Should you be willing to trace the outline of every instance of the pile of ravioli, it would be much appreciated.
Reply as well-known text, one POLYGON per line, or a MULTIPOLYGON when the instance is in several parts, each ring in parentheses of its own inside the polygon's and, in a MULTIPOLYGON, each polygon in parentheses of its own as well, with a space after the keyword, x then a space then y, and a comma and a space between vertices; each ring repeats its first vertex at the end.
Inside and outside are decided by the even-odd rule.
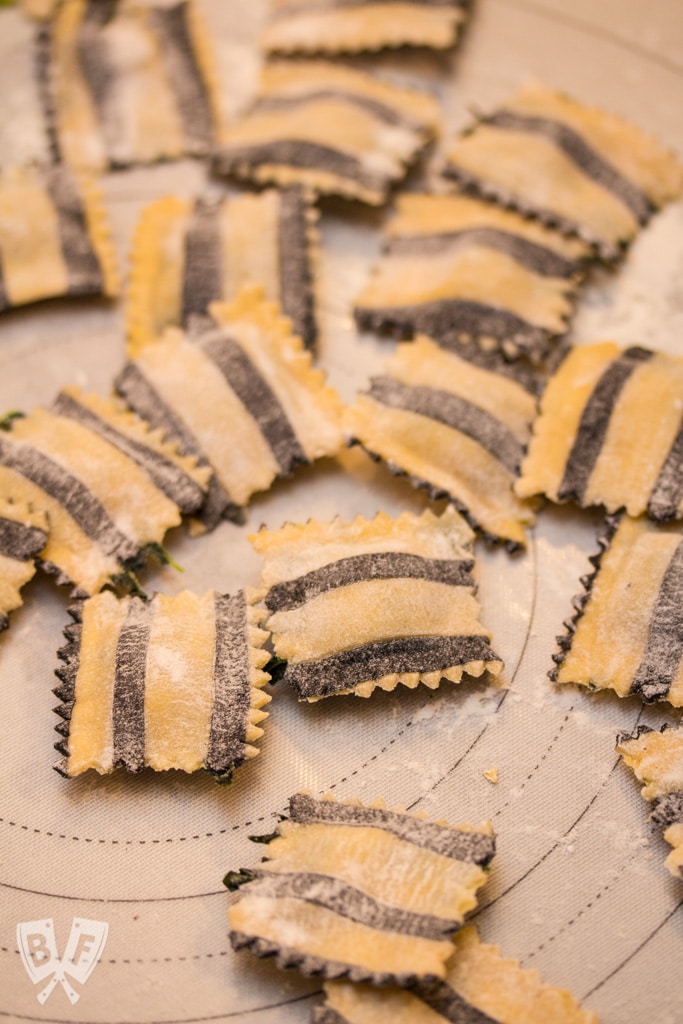
MULTIPOLYGON (((256 753, 274 674, 304 701, 498 675, 504 667, 480 621, 474 576, 474 540, 523 551, 541 498, 607 510, 596 554, 555 657, 552 679, 683 707, 683 358, 605 341, 572 349, 565 339, 583 282, 597 262, 614 266, 656 210, 683 194, 683 167, 673 154, 634 126, 538 84, 525 87, 445 144, 423 191, 394 191, 441 131, 436 98, 356 66, 348 56, 399 46, 451 49, 468 14, 467 2, 274 3, 265 32, 262 80, 251 107, 230 125, 223 124, 209 37, 194 0, 163 7, 126 0, 25 1, 25 10, 37 18, 37 61, 52 163, 0 171, 0 311, 56 296, 118 296, 121 288, 97 174, 188 155, 206 159, 213 176, 245 183, 240 194, 209 191, 190 200, 161 195, 141 213, 125 293, 127 358, 106 397, 65 388, 48 408, 8 412, 0 423, 0 627, 5 627, 37 565, 70 589, 75 601, 59 658, 60 773, 203 769, 224 780, 256 753), (286 524, 250 538, 264 565, 260 583, 235 594, 145 595, 142 576, 149 559, 169 561, 164 534, 184 520, 197 539, 226 519, 239 523, 252 496, 352 443, 434 500, 448 499, 442 512, 286 524), (351 312, 359 329, 400 339, 382 372, 346 408, 317 364, 316 220, 329 195, 375 207, 395 203, 383 227, 383 250, 351 312)), ((592 1021, 595 1017, 461 928, 494 851, 490 827, 433 823, 376 805, 365 807, 297 794, 261 865, 227 877, 242 895, 231 911, 232 944, 328 979, 318 1022, 368 1022, 390 1012, 410 1020, 541 1020, 592 1021), (378 890, 371 857, 397 858, 404 882, 378 890)), ((680 878, 683 861, 683 730, 620 736, 618 750, 637 775, 673 850, 666 864, 680 878)))

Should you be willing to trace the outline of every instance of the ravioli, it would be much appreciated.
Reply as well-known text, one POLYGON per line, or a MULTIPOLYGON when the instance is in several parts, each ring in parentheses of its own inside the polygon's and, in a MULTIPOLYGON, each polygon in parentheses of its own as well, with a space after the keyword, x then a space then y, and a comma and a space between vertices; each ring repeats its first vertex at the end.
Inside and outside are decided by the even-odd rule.
POLYGON ((345 413, 345 430, 351 443, 358 442, 372 455, 381 459, 395 472, 406 474, 416 486, 426 487, 433 498, 448 496, 467 516, 471 523, 489 538, 505 542, 513 551, 526 543, 524 527, 534 521, 533 508, 514 494, 513 487, 525 450, 536 405, 535 396, 509 375, 489 370, 451 351, 446 351, 426 336, 418 336, 417 341, 401 344, 388 362, 385 375, 372 378, 368 391, 360 394, 355 405, 345 413))
POLYGON ((623 349, 611 341, 572 348, 549 381, 541 401, 540 413, 533 426, 533 434, 515 491, 521 498, 540 493, 557 502, 572 501, 583 507, 603 504, 610 513, 623 508, 633 517, 644 513, 661 522, 683 516, 683 359, 637 346, 623 349))
POLYGON ((3 496, 0 500, 0 632, 9 626, 9 613, 22 605, 21 588, 34 576, 36 569, 35 561, 46 545, 48 528, 47 518, 43 512, 35 512, 26 503, 18 503, 3 496))
POLYGON ((664 829, 664 839, 674 848, 665 860, 666 867, 676 878, 683 878, 683 728, 663 728, 659 731, 652 730, 645 726, 640 726, 634 735, 623 735, 619 737, 617 751, 639 781, 646 783, 641 791, 644 798, 654 802, 654 809, 651 815, 652 822, 664 829))
POLYGON ((40 52, 40 70, 53 145, 59 158, 74 168, 102 171, 187 156, 207 154, 220 134, 222 120, 208 38, 195 0, 184 0, 171 6, 111 0, 64 0, 43 30, 40 52))
POLYGON ((443 49, 453 46, 468 15, 469 0, 332 0, 323 4, 318 0, 274 0, 262 39, 262 46, 266 52, 296 53, 351 53, 407 46, 416 46, 443 49))
POLYGON ((576 240, 568 239, 515 213, 465 195, 439 195, 404 193, 397 198, 397 211, 385 230, 383 255, 373 269, 368 284, 355 301, 354 314, 360 329, 389 330, 404 336, 423 331, 444 347, 454 348, 473 340, 498 347, 511 359, 525 353, 538 360, 548 355, 554 341, 565 333, 589 247, 576 240))
POLYGON ((189 337, 173 329, 157 344, 146 346, 135 359, 128 362, 114 384, 131 409, 178 444, 181 451, 194 456, 211 469, 208 497, 200 513, 205 527, 214 528, 222 517, 238 519, 253 493, 268 489, 276 478, 289 476, 298 465, 336 454, 343 443, 340 402, 335 392, 326 386, 323 372, 312 367, 312 357, 273 303, 265 302, 260 287, 245 288, 232 304, 213 304, 210 308, 211 319, 189 337))
POLYGON ((418 517, 406 512, 396 519, 380 512, 372 521, 359 517, 347 524, 338 519, 328 523, 288 524, 276 531, 262 529, 249 539, 264 561, 262 576, 268 613, 267 624, 277 657, 287 662, 283 680, 291 684, 299 698, 312 701, 335 694, 370 695, 376 687, 391 691, 400 683, 413 688, 420 683, 436 688, 443 677, 457 683, 465 673, 477 677, 487 670, 496 676, 503 665, 490 646, 490 635, 478 621, 479 610, 472 573, 471 531, 452 506, 437 518, 430 510, 418 517))
POLYGON ((405 175, 408 166, 434 134, 440 121, 435 99, 425 92, 399 87, 362 71, 326 61, 291 61, 268 62, 264 68, 259 92, 253 107, 225 133, 224 140, 214 156, 214 169, 219 173, 260 183, 273 182, 281 186, 301 183, 321 195, 339 195, 377 206, 385 201, 390 187, 405 175))
POLYGON ((481 195, 515 207, 565 231, 584 237, 605 259, 615 260, 657 209, 683 192, 683 167, 673 154, 632 124, 534 83, 513 96, 498 110, 485 116, 447 148, 443 174, 481 195))
POLYGON ((267 190, 259 194, 189 200, 165 196, 144 209, 134 240, 127 308, 128 354, 133 357, 147 344, 158 339, 167 326, 185 326, 192 317, 206 315, 211 301, 234 300, 244 284, 261 283, 266 299, 279 303, 285 316, 291 319, 294 332, 302 337, 306 346, 313 349, 317 335, 314 294, 315 210, 304 190, 297 188, 267 190))
POLYGON ((644 519, 632 519, 625 515, 609 519, 607 532, 601 540, 602 551, 592 559, 596 571, 583 579, 585 591, 574 603, 578 613, 568 624, 568 634, 560 638, 561 652, 554 656, 558 666, 550 675, 560 683, 574 682, 595 689, 613 689, 620 697, 636 695, 645 702, 666 701, 675 706, 683 706, 683 536, 680 527, 668 529, 644 519))
POLYGON ((128 572, 143 564, 147 548, 157 551, 167 530, 181 523, 181 513, 194 511, 204 502, 207 473, 190 458, 180 456, 175 448, 113 402, 69 388, 58 395, 50 410, 37 408, 24 417, 13 419, 11 431, 0 436, 0 497, 14 497, 47 514, 50 526, 49 536, 41 556, 41 566, 55 573, 59 582, 73 587, 79 596, 94 594, 110 582, 135 585, 128 572))
POLYGON ((58 653, 65 666, 55 671, 62 683, 54 691, 62 702, 56 710, 63 722, 56 728, 64 737, 56 747, 63 756, 54 766, 61 775, 71 778, 92 769, 104 775, 119 767, 135 773, 147 766, 158 772, 173 769, 190 773, 202 769, 227 780, 235 769, 259 752, 253 744, 264 734, 257 724, 268 716, 261 708, 271 699, 262 689, 270 677, 262 669, 269 656, 262 648, 267 635, 258 625, 262 615, 252 606, 249 595, 241 591, 233 597, 210 591, 200 597, 187 591, 171 597, 159 593, 149 602, 135 596, 120 599, 107 590, 70 609, 75 624, 64 629, 68 643, 58 653))
POLYGON ((522 969, 516 961, 503 957, 496 946, 481 943, 474 925, 468 925, 454 937, 455 950, 447 965, 447 973, 444 981, 429 985, 419 983, 410 991, 397 988, 379 989, 367 984, 355 985, 348 981, 336 980, 324 982, 325 1004, 315 1009, 312 1018, 314 1024, 374 1024, 379 1021, 393 1020, 406 1024, 548 1024, 598 1024, 597 1014, 581 1009, 569 991, 541 982, 537 971, 522 969))
POLYGON ((369 806, 298 793, 290 799, 288 818, 278 824, 276 836, 269 842, 267 858, 256 868, 227 874, 226 885, 240 890, 238 901, 229 910, 230 941, 236 950, 246 948, 258 956, 273 956, 280 967, 296 966, 303 974, 347 978, 379 984, 411 984, 420 979, 438 980, 445 976, 445 962, 453 948, 452 936, 476 904, 476 892, 486 880, 485 868, 494 856, 495 842, 490 823, 477 827, 432 822, 397 810, 386 810, 381 801, 369 806))
POLYGON ((74 174, 65 167, 57 165, 49 167, 10 167, 0 171, 0 311, 50 298, 105 295, 113 298, 118 292, 118 275, 109 226, 99 191, 88 177, 74 174))

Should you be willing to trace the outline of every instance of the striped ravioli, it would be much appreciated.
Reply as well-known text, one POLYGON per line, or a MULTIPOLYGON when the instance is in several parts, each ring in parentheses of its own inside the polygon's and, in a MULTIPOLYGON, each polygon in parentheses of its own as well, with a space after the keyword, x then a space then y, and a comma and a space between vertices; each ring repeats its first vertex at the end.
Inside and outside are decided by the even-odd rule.
POLYGON ((96 171, 207 153, 216 140, 221 120, 208 41, 195 0, 184 0, 171 6, 112 0, 64 0, 42 33, 39 64, 48 119, 57 156, 71 166, 96 171))
POLYGON ((369 807, 354 802, 338 803, 328 797, 319 800, 301 792, 290 799, 289 818, 278 824, 276 837, 269 842, 267 858, 256 869, 227 875, 226 885, 241 888, 239 901, 229 909, 230 938, 234 949, 247 948, 258 956, 275 956, 278 966, 296 966, 303 974, 342 977, 379 984, 412 984, 421 979, 439 980, 445 976, 444 964, 453 949, 453 933, 462 925, 465 914, 476 906, 476 892, 486 880, 485 868, 494 856, 495 843, 490 823, 477 827, 436 823, 398 811, 386 810, 381 800, 369 807))
POLYGON ((595 247, 604 258, 614 259, 660 206, 683 193, 683 168, 673 154, 640 130, 617 117, 586 106, 540 85, 530 85, 507 101, 502 108, 484 118, 447 149, 444 174, 485 197, 498 199, 565 231, 579 235, 595 247))
POLYGON ((563 236, 516 214, 462 194, 452 196, 405 193, 397 199, 397 213, 386 230, 384 252, 365 289, 355 302, 354 314, 360 329, 391 329, 407 336, 421 330, 445 347, 457 347, 459 343, 475 339, 493 343, 511 357, 527 352, 538 359, 548 354, 552 340, 565 333, 582 264, 589 250, 583 243, 563 236))
POLYGON ((312 701, 335 694, 370 695, 376 687, 391 691, 400 683, 414 688, 421 682, 436 688, 443 677, 458 683, 464 673, 477 677, 487 670, 498 675, 503 665, 490 646, 490 634, 479 624, 471 551, 472 532, 452 506, 439 517, 428 511, 418 517, 406 512, 394 520, 382 512, 369 521, 359 517, 351 522, 288 524, 276 532, 263 529, 249 539, 264 559, 262 580, 275 654, 288 663, 283 678, 292 685, 299 698, 312 701))
POLYGON ((197 457, 212 470, 208 497, 201 514, 205 527, 212 528, 225 516, 238 519, 253 492, 268 489, 276 478, 289 476, 296 466, 336 453, 342 445, 341 405, 333 389, 326 387, 323 372, 312 368, 312 358, 275 305, 264 301, 261 288, 245 288, 233 304, 212 304, 210 321, 189 338, 171 329, 159 343, 145 347, 137 358, 127 363, 114 385, 132 409, 179 444, 181 450, 197 457))
POLYGON ((415 46, 444 49, 455 44, 461 26, 467 17, 470 0, 333 0, 323 3, 319 0, 275 0, 261 43, 266 52, 297 53, 334 53, 372 51, 390 47, 415 46))
POLYGON ((261 283, 266 299, 278 302, 307 347, 313 348, 316 337, 313 286, 314 209, 302 189, 292 188, 215 199, 201 198, 195 201, 167 197, 150 204, 143 212, 134 241, 127 313, 128 353, 133 359, 146 344, 159 338, 167 326, 184 326, 193 315, 205 316, 211 301, 234 300, 244 284, 261 283))
POLYGON ((383 459, 393 471, 407 474, 416 486, 426 487, 433 497, 449 496, 466 515, 474 526, 493 539, 505 541, 511 549, 525 545, 524 527, 534 521, 532 506, 518 498, 512 489, 526 446, 536 405, 534 395, 515 379, 480 366, 452 352, 444 350, 428 337, 420 336, 413 342, 401 344, 387 366, 387 375, 372 378, 368 391, 359 395, 355 406, 345 413, 345 430, 352 443, 358 442, 372 455, 383 459))
POLYGON ((647 515, 661 521, 683 516, 683 359, 636 346, 623 350, 612 341, 572 349, 547 385, 515 492, 521 497, 542 493, 555 502, 573 501, 584 507, 603 504, 610 513, 624 507, 631 516, 647 515))
POLYGON ((39 408, 13 421, 11 433, 0 435, 0 496, 16 497, 47 513, 51 530, 41 557, 41 565, 57 574, 58 582, 74 586, 79 596, 91 595, 143 561, 146 545, 159 546, 167 530, 181 522, 181 512, 192 513, 203 503, 208 473, 190 458, 184 457, 141 422, 110 401, 69 388, 58 396, 50 411, 39 408))
POLYGON ((646 519, 633 519, 625 516, 609 518, 607 534, 600 540, 601 552, 591 559, 596 571, 582 580, 586 591, 575 602, 577 616, 567 623, 568 633, 559 639, 561 650, 554 658, 558 666, 550 675, 560 683, 572 682, 598 689, 612 688, 620 697, 635 695, 648 703, 665 700, 676 706, 683 706, 683 533, 680 528, 668 528, 654 524, 646 519))
POLYGON ((258 625, 263 615, 252 606, 250 595, 240 592, 233 597, 210 591, 200 597, 187 591, 171 597, 159 593, 149 602, 137 597, 118 598, 106 590, 69 610, 76 622, 64 630, 69 643, 58 652, 65 666, 55 671, 62 683, 53 691, 62 703, 55 709, 63 721, 56 728, 64 738, 56 747, 64 757, 54 767, 67 778, 92 769, 103 775, 121 766, 133 773, 149 767, 157 771, 172 769, 193 772, 202 768, 219 777, 229 778, 234 769, 259 752, 252 744, 264 733, 257 725, 268 715, 261 709, 271 698, 261 690, 271 677, 261 670, 270 655, 261 648, 268 635, 258 625))
POLYGON ((100 194, 91 179, 75 175, 65 166, 10 168, 0 171, 0 311, 45 299, 65 296, 104 295, 111 297, 118 293, 118 280, 114 251, 100 194))
POLYGON ((0 632, 9 626, 8 613, 22 605, 20 590, 35 575, 35 559, 44 549, 47 539, 48 524, 46 514, 34 511, 27 504, 15 502, 4 496, 0 496, 0 632))
POLYGON ((383 203, 392 184, 404 176, 407 166, 434 134, 438 123, 438 107, 434 98, 424 92, 399 87, 364 72, 328 62, 275 61, 264 67, 259 94, 251 110, 228 130, 214 158, 215 171, 260 183, 274 182, 282 186, 296 183, 309 186, 315 193, 341 195, 375 205, 383 203))
POLYGON ((638 780, 645 784, 641 792, 643 797, 654 802, 651 820, 664 829, 664 838, 673 848, 664 863, 674 877, 683 878, 683 728, 664 727, 659 731, 650 730, 647 726, 640 726, 634 735, 620 735, 616 749, 638 780))
POLYGON ((347 981, 327 981, 324 986, 326 1003, 313 1011, 313 1024, 375 1024, 380 1021, 395 1021, 403 1024, 534 1024, 598 1024, 597 1015, 589 1010, 582 1010, 570 992, 542 982, 536 970, 523 970, 516 961, 502 957, 497 947, 480 943, 475 926, 469 925, 454 937, 455 951, 448 963, 445 980, 432 985, 418 984, 411 992, 397 988, 380 989, 368 984, 355 985, 347 981))

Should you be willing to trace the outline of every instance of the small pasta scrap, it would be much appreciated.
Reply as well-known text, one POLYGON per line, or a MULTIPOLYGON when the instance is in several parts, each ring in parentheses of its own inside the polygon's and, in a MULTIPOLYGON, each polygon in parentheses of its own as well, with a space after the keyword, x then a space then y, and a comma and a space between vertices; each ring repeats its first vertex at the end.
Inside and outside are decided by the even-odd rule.
POLYGON ((128 362, 114 384, 132 410, 175 442, 183 452, 194 456, 211 468, 208 497, 200 513, 204 527, 212 528, 224 517, 238 519, 253 493, 268 489, 276 478, 289 476, 297 466, 338 452, 343 442, 340 401, 320 370, 312 368, 312 357, 275 304, 264 301, 262 288, 253 286, 243 289, 233 304, 215 303, 210 308, 210 319, 189 336, 171 328, 160 342, 144 347, 136 358, 128 362))
POLYGON ((407 337, 421 331, 449 349, 473 340, 501 348, 510 359, 525 353, 538 360, 547 356, 553 341, 565 333, 582 268, 589 247, 509 211, 464 194, 448 195, 405 193, 398 197, 396 214, 386 229, 383 253, 353 310, 360 329, 391 330, 407 337))
POLYGON ((445 977, 445 963, 453 949, 453 935, 476 904, 476 892, 486 880, 486 868, 495 853, 495 841, 490 822, 477 827, 429 821, 401 810, 387 810, 381 800, 369 806, 299 793, 289 799, 289 817, 280 822, 268 846, 268 855, 257 868, 228 873, 224 884, 240 891, 240 899, 229 909, 230 940, 235 949, 247 948, 259 957, 274 955, 279 967, 295 966, 304 974, 384 985, 408 985, 424 979, 436 981, 445 977))
POLYGON ((359 395, 355 406, 345 413, 345 429, 351 443, 359 443, 374 457, 384 460, 392 471, 407 474, 416 487, 426 487, 433 498, 448 496, 476 527, 491 539, 504 541, 513 551, 526 543, 524 528, 535 520, 532 506, 516 496, 512 488, 525 451, 536 406, 535 395, 509 373, 500 373, 453 351, 446 351, 426 336, 418 336, 414 342, 402 343, 387 364, 387 374, 372 378, 368 391, 359 395))
POLYGON ((227 131, 213 159, 216 172, 260 183, 273 182, 281 186, 301 183, 320 195, 339 195, 375 205, 384 203, 390 186, 404 176, 408 165, 436 132, 439 116, 435 99, 425 92, 400 87, 354 68, 319 60, 307 62, 293 60, 268 62, 264 67, 259 94, 251 109, 227 131))
POLYGON ((490 646, 490 635, 478 621, 479 605, 474 596, 472 531, 452 506, 438 517, 428 510, 418 517, 406 512, 394 520, 383 512, 370 521, 359 516, 349 524, 337 519, 329 523, 288 524, 273 532, 263 528, 249 539, 264 561, 262 584, 267 590, 264 599, 268 614, 266 621, 277 657, 287 662, 283 680, 291 684, 300 700, 315 701, 334 694, 370 695, 377 687, 392 691, 398 684, 438 686, 443 677, 457 683, 463 675, 480 676, 487 670, 497 676, 503 665, 490 646))
POLYGON ((455 951, 447 964, 447 974, 443 981, 430 984, 419 983, 410 991, 398 988, 380 989, 368 984, 355 985, 347 980, 325 981, 325 1004, 313 1010, 313 1024, 374 1024, 379 1021, 392 1020, 406 1024, 534 1024, 599 1024, 595 1012, 581 1009, 577 1001, 568 991, 543 982, 535 970, 522 969, 517 961, 503 957, 496 946, 481 943, 474 925, 467 925, 454 938, 455 951))
POLYGON ((262 649, 268 634, 259 627, 262 616, 246 591, 230 596, 210 591, 201 596, 186 591, 171 597, 158 593, 150 602, 135 596, 120 599, 107 590, 69 609, 75 622, 64 630, 68 643, 58 653, 64 665, 55 672, 62 683, 53 691, 62 703, 55 709, 62 720, 56 729, 63 738, 56 747, 63 756, 53 767, 68 779, 90 770, 107 775, 119 766, 136 773, 147 767, 160 771, 174 769, 192 773, 201 768, 222 779, 229 779, 233 770, 258 753, 254 743, 264 734, 258 723, 268 716, 262 708, 271 698, 262 689, 271 677, 262 670, 270 655, 262 649))
POLYGON ((652 822, 664 829, 664 839, 673 847, 664 864, 673 876, 683 879, 683 728, 663 727, 660 732, 641 725, 633 735, 623 735, 619 737, 616 749, 638 780, 645 784, 641 792, 644 798, 654 802, 654 809, 650 817, 652 822))
POLYGON ((73 586, 78 597, 93 594, 112 581, 126 582, 126 572, 143 564, 146 549, 158 550, 167 530, 181 523, 181 512, 193 512, 203 503, 208 473, 191 458, 181 456, 171 444, 112 401, 69 388, 60 393, 49 410, 37 408, 25 416, 14 418, 9 432, 0 435, 0 495, 24 501, 47 514, 51 530, 41 556, 41 566, 55 573, 59 582, 73 586))
POLYGON ((0 171, 0 311, 50 298, 104 295, 111 298, 118 293, 118 277, 112 240, 100 193, 88 177, 72 173, 67 167, 57 165, 45 167, 10 167, 0 171))
POLYGON ((576 614, 567 624, 567 635, 558 638, 562 650, 553 657, 557 664, 550 677, 561 683, 578 683, 594 690, 610 688, 621 697, 635 695, 645 702, 666 701, 677 707, 683 706, 683 534, 679 524, 670 528, 653 523, 645 518, 635 519, 623 515, 609 518, 606 533, 600 540, 601 551, 591 559, 595 572, 583 578, 584 593, 575 600, 576 614))
POLYGON ((70 166, 97 172, 190 155, 206 155, 218 137, 222 118, 208 38, 195 0, 183 0, 170 6, 120 0, 64 0, 42 31, 39 62, 45 102, 56 155, 70 166))
POLYGON ((683 166, 672 153, 627 121, 588 106, 541 85, 531 84, 505 102, 499 110, 482 118, 447 149, 443 174, 481 195, 515 207, 569 233, 579 235, 596 248, 603 258, 615 260, 657 209, 683 192, 683 166))
POLYGON ((266 300, 277 302, 309 349, 315 347, 316 329, 313 273, 316 211, 304 189, 295 187, 281 190, 270 189, 256 195, 201 197, 195 200, 166 197, 152 203, 143 211, 133 244, 127 314, 128 354, 134 358, 146 344, 158 340, 167 326, 185 326, 192 316, 205 316, 212 301, 233 301, 246 283, 262 284, 266 300))
POLYGON ((334 0, 323 4, 318 0, 275 0, 262 39, 263 50, 272 53, 354 53, 406 46, 418 46, 444 50, 454 45, 469 12, 470 0, 334 0))
POLYGON ((574 501, 582 507, 603 504, 610 513, 623 508, 634 518, 644 513, 661 522, 683 516, 683 358, 634 346, 624 349, 610 341, 572 348, 547 384, 515 491, 521 498, 541 493, 555 502, 574 501))
POLYGON ((48 529, 47 517, 44 512, 32 510, 30 506, 23 502, 16 502, 4 496, 0 496, 0 632, 9 626, 9 613, 22 605, 20 590, 33 576, 36 570, 35 560, 43 550, 47 541, 48 529))

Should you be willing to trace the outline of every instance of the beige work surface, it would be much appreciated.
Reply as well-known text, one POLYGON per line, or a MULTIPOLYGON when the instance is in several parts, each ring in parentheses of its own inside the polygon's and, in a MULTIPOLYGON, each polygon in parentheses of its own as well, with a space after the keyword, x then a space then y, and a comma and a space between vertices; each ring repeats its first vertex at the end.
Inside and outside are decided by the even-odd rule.
MULTIPOLYGON (((69 599, 44 577, 33 582, 0 645, 0 1019, 123 1024, 238 1021, 247 1024, 307 1022, 320 986, 230 949, 225 916, 231 898, 221 884, 226 870, 255 865, 263 852, 247 836, 271 831, 290 794, 298 790, 375 799, 456 822, 493 819, 499 847, 476 920, 482 935, 553 983, 568 987, 607 1024, 677 1024, 682 1020, 683 886, 662 867, 667 847, 647 821, 648 806, 614 751, 617 732, 678 719, 673 712, 550 684, 551 656, 594 546, 600 515, 547 507, 542 510, 527 554, 516 558, 476 545, 482 616, 505 663, 504 690, 482 682, 336 698, 301 706, 281 684, 273 692, 260 755, 223 788, 204 775, 90 775, 66 782, 53 771, 55 665, 69 599), (17 924, 53 919, 58 951, 63 952, 74 917, 108 924, 101 960, 71 1005, 60 983, 42 1005, 18 951, 17 924), (483 776, 497 767, 497 785, 483 776)), ((683 153, 683 22, 679 0, 480 0, 458 58, 401 55, 380 64, 438 89, 450 128, 463 126, 472 107, 488 108, 531 77, 630 118, 683 153)), ((179 529, 167 545, 184 570, 145 574, 145 588, 233 591, 258 580, 259 562, 246 537, 260 525, 425 507, 420 495, 355 451, 335 462, 305 470, 254 502, 244 528, 225 523, 214 534, 193 541, 179 529)), ((104 393, 123 359, 122 307, 92 302, 51 302, 3 316, 0 322, 0 412, 48 402, 62 385, 75 384, 104 393)), ((652 222, 617 275, 600 277, 583 296, 573 331, 577 344, 604 338, 680 352, 683 339, 683 206, 676 205, 652 222)), ((318 284, 322 314, 320 361, 346 400, 376 371, 393 344, 355 333, 349 309, 378 250, 382 213, 369 214, 341 202, 324 205, 318 284)), ((31 77, 30 31, 15 8, 0 10, 0 163, 41 157, 44 148, 31 77)), ((205 0, 229 117, 235 114, 253 86, 258 63, 254 40, 265 13, 261 0, 205 0)), ((108 175, 103 184, 123 262, 141 205, 163 193, 194 194, 206 178, 203 165, 190 162, 108 175)))

